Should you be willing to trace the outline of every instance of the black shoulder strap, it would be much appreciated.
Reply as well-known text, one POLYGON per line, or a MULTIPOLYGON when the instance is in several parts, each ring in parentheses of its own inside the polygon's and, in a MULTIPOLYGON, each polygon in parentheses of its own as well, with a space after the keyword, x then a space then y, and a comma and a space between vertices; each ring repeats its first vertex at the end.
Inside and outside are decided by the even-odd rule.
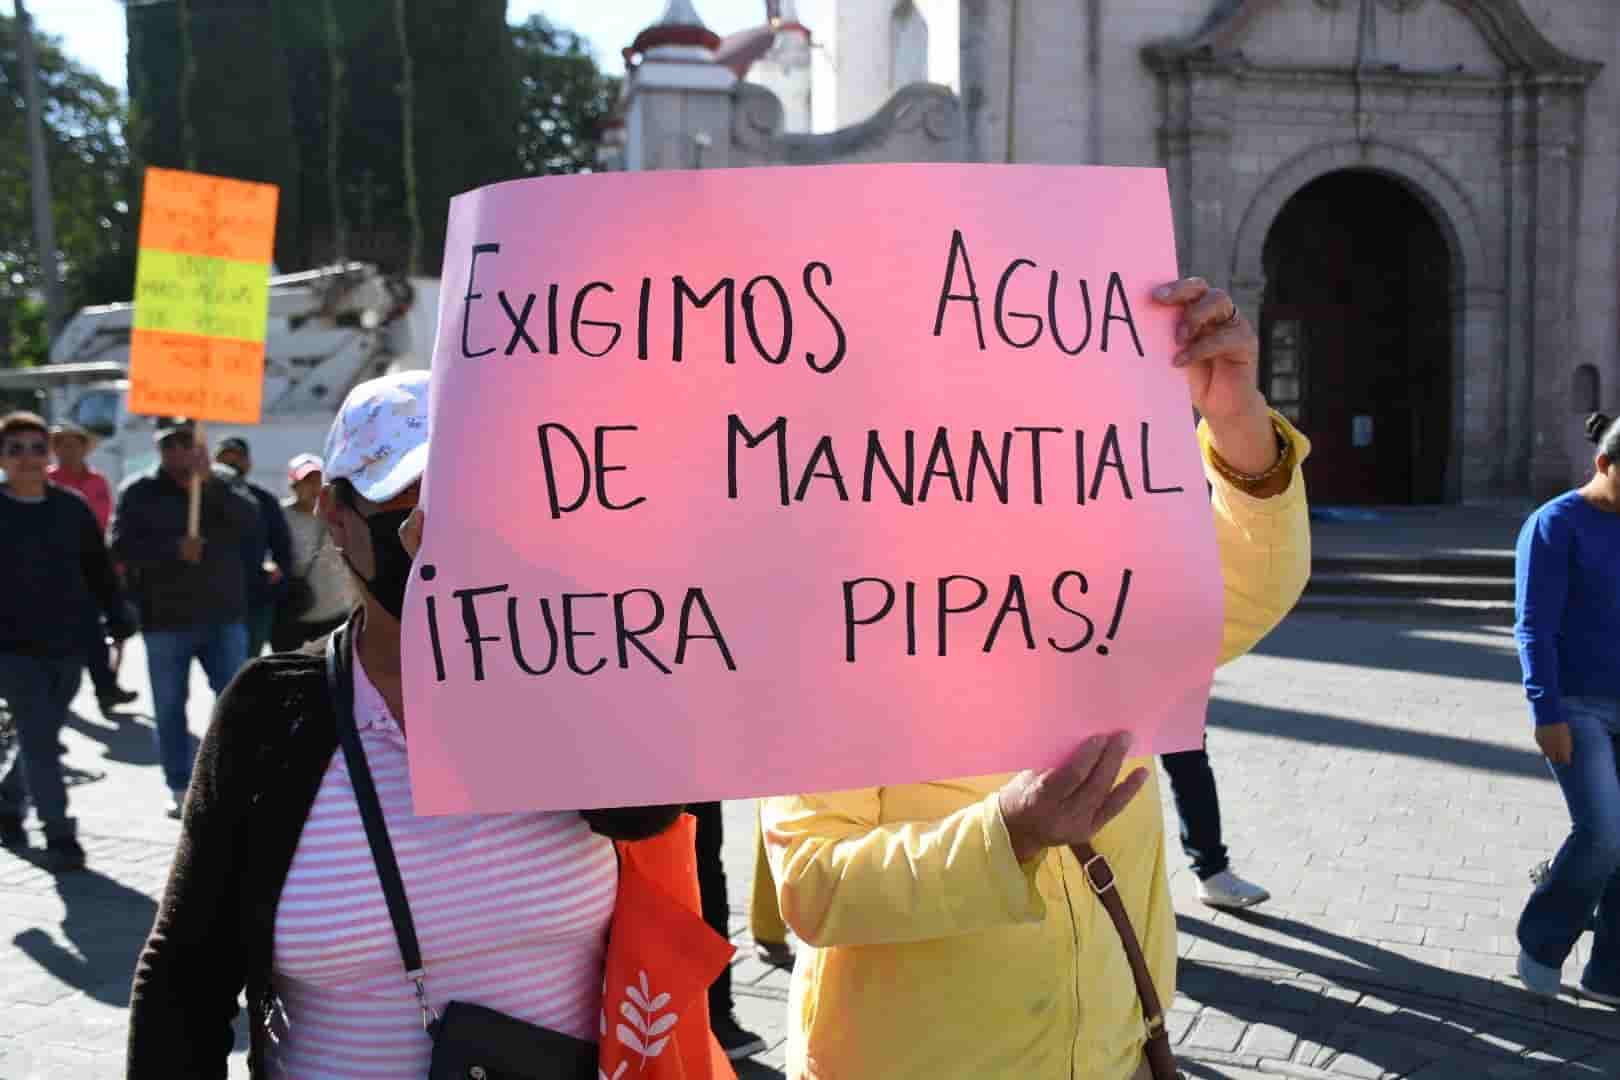
POLYGON ((354 718, 352 657, 353 619, 328 638, 326 650, 326 675, 339 738, 355 797, 392 922, 408 979, 414 983, 423 1013, 424 1027, 429 1027, 434 1016, 425 996, 425 975, 419 946, 403 883, 354 718))

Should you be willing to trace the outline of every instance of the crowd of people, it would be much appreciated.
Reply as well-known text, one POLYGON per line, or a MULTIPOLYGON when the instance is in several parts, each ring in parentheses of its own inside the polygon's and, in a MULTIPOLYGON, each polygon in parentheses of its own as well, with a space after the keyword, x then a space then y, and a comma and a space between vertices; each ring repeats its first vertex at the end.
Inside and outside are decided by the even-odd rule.
POLYGON ((13 411, 0 424, 5 482, 0 488, 11 557, 0 592, 0 693, 15 721, 18 746, 0 788, 0 842, 13 851, 30 846, 23 822, 25 803, 31 802, 47 843, 41 858, 50 868, 69 872, 85 865, 62 779, 60 732, 83 674, 89 673, 102 714, 116 723, 139 695, 118 683, 124 642, 139 629, 145 648, 158 757, 168 793, 164 811, 178 819, 190 778, 195 746, 186 722, 192 661, 198 661, 217 695, 273 635, 286 648, 328 632, 353 604, 339 554, 311 508, 311 490, 319 491, 321 459, 305 454, 289 463, 287 496, 282 500, 246 479, 251 467, 250 446, 240 438, 225 439, 211 462, 192 425, 182 422, 157 430, 159 465, 126 481, 114 498, 107 478, 86 463, 95 439, 72 423, 50 426, 36 414, 13 411), (195 531, 189 523, 192 478, 200 482, 200 510, 195 531))
MULTIPOLYGON (((417 818, 411 807, 399 634, 405 590, 424 520, 417 503, 429 448, 425 372, 367 381, 345 399, 323 453, 289 461, 284 500, 250 484, 248 444, 227 439, 213 460, 187 424, 160 432, 160 467, 125 484, 108 516, 109 493, 83 465, 89 437, 23 412, 0 419, 0 527, 15 545, 0 566, 0 692, 17 718, 21 752, 0 783, 0 833, 8 847, 24 847, 23 806, 32 801, 54 868, 83 866, 61 778, 58 732, 87 665, 104 708, 126 703, 107 644, 145 634, 160 759, 181 833, 169 881, 134 975, 128 1076, 218 1075, 231 1046, 238 995, 246 990, 253 1076, 426 1076, 450 1034, 434 1022, 454 1002, 476 1001, 497 1022, 587 1049, 603 1031, 604 954, 621 874, 614 844, 660 834, 680 817, 682 806, 417 818), (186 723, 186 688, 196 659, 219 697, 206 735, 194 753, 186 723), (192 484, 201 487, 198 528, 187 523, 192 484), (413 931, 408 946, 397 909, 407 898, 413 931)), ((1123 734, 1096 734, 1049 771, 761 799, 750 923, 759 960, 793 970, 788 1016, 790 1076, 1086 1076, 1109 1080, 1167 1080, 1176 1075, 1162 1009, 1175 995, 1176 939, 1155 768, 1123 734)), ((1519 975, 1534 993, 1558 994, 1561 966, 1588 925, 1597 935, 1582 991, 1620 1006, 1620 663, 1620 421, 1593 417, 1594 471, 1588 484, 1539 508, 1520 535, 1518 636, 1537 741, 1568 801, 1574 830, 1532 894, 1519 925, 1519 975)), ((1177 366, 1186 370, 1205 462, 1224 586, 1223 662, 1249 650, 1289 612, 1309 576, 1309 524, 1301 466, 1311 447, 1256 389, 1256 333, 1225 293, 1190 278, 1158 289, 1156 300, 1179 309, 1177 366)), ((1166 760, 1201 897, 1214 907, 1247 908, 1266 893, 1230 872, 1212 774, 1202 750, 1166 760)), ((726 933, 720 804, 696 803, 695 877, 706 919, 726 933)), ((696 1074, 718 1076, 766 1043, 737 1023, 726 974, 711 984, 706 1007, 718 1055, 696 1074)), ((537 1065, 519 1076, 597 1075, 537 1065)))

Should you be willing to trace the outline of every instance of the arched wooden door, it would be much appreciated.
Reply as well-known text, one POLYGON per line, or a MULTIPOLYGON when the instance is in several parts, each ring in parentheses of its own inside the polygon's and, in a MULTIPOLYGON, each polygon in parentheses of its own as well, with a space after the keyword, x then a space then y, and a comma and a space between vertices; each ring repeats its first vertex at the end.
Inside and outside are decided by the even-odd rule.
POLYGON ((1265 245, 1266 293, 1261 314, 1263 388, 1274 405, 1298 422, 1314 443, 1306 479, 1316 504, 1411 504, 1443 501, 1452 428, 1451 259, 1443 235, 1427 208, 1397 181, 1370 171, 1343 171, 1316 179, 1290 199, 1269 231, 1265 245))

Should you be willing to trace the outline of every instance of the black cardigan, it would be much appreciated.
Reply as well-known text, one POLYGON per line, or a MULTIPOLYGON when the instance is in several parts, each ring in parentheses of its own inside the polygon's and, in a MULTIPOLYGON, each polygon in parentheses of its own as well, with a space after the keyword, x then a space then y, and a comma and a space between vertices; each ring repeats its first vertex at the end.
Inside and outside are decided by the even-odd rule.
MULTIPOLYGON (((323 642, 300 653, 270 656, 247 664, 221 696, 196 761, 179 841, 166 888, 151 932, 137 962, 132 988, 126 1074, 132 1080, 225 1077, 239 992, 246 986, 250 1028, 249 1074, 263 1077, 264 1031, 275 1001, 271 981, 272 941, 277 903, 303 828, 338 742, 325 676, 323 642)), ((682 810, 676 805, 581 812, 594 831, 614 839, 641 839, 666 830, 682 810)))

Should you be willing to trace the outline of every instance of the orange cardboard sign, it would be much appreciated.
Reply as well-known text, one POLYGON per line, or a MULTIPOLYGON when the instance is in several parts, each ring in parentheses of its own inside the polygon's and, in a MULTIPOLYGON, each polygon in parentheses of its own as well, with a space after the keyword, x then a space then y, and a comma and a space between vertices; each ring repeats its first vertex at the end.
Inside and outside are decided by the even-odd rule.
POLYGON ((272 259, 279 189, 274 185, 151 167, 145 173, 138 247, 145 249, 208 256, 269 265, 272 259))
POLYGON ((133 413, 241 423, 258 423, 262 404, 263 354, 278 189, 272 185, 151 167, 146 172, 139 239, 134 321, 131 338, 129 410, 133 413))
POLYGON ((134 329, 131 336, 131 362, 128 410, 133 414, 186 417, 232 423, 256 423, 260 420, 263 382, 263 342, 245 342, 158 331, 134 329))

